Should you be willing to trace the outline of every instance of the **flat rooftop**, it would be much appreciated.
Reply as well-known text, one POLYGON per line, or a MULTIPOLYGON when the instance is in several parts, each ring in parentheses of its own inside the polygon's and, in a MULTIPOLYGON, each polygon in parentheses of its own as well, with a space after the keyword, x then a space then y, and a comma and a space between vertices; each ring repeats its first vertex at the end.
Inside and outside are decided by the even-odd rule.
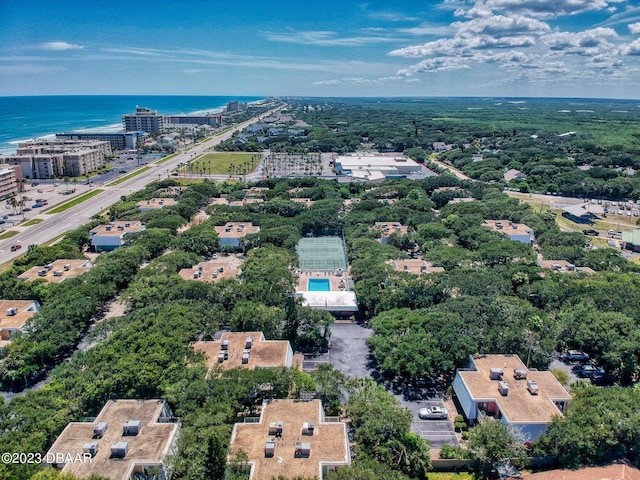
POLYGON ((518 235, 524 235, 528 234, 533 236, 533 231, 530 227, 525 224, 516 223, 508 220, 484 220, 483 225, 484 226, 488 227, 492 230, 509 236, 518 235))
POLYGON ((358 167, 362 168, 366 167, 370 169, 379 170, 384 167, 396 167, 400 166, 404 168, 414 168, 419 171, 420 165, 408 157, 397 153, 393 155, 379 155, 361 154, 343 155, 335 157, 335 162, 341 164, 345 170, 354 167, 358 167))
POLYGON ((258 233, 260 230, 260 226, 255 226, 250 222, 228 222, 223 226, 214 226, 215 230, 220 238, 244 238, 246 235, 258 233))
POLYGON ((544 260, 540 259, 536 262, 540 267, 551 270, 557 273, 582 273, 593 274, 596 272, 589 267, 582 267, 576 266, 565 260, 544 260))
POLYGON ((388 260, 386 263, 392 266, 396 271, 410 273, 416 275, 445 272, 444 268, 440 267, 435 267, 429 262, 418 259, 400 259, 398 260, 388 260))
POLYGON ((576 470, 559 469, 530 474, 522 476, 524 480, 640 480, 640 470, 626 461, 604 466, 591 466, 580 468, 576 470))
POLYGON ((245 260, 234 255, 221 255, 216 258, 200 263, 191 268, 187 268, 180 270, 179 275, 186 280, 195 280, 209 282, 216 282, 223 278, 236 278, 241 274, 241 266, 245 260))
POLYGON ((29 319, 39 311, 39 305, 36 301, 30 300, 0 300, 0 347, 4 347, 9 343, 11 335, 16 331, 21 330, 29 319))
POLYGON ((571 396, 549 371, 533 371, 528 369, 517 355, 479 355, 472 358, 476 371, 459 370, 458 372, 465 384, 467 389, 474 401, 493 401, 499 405, 504 416, 512 423, 524 423, 528 422, 537 423, 550 422, 554 416, 563 415, 555 405, 555 401, 570 402, 571 396), (493 367, 503 369, 503 381, 508 383, 509 389, 507 396, 502 396, 498 390, 498 380, 490 380, 490 371, 493 367), (534 380, 539 388, 539 395, 531 395, 527 388, 527 380, 534 380), (516 380, 513 375, 514 369, 524 370, 528 372, 526 380, 516 380))
POLYGON ((153 198, 148 200, 144 200, 137 203, 137 207, 141 210, 148 210, 159 209, 163 208, 167 206, 173 206, 178 202, 173 198, 166 198, 153 198))
POLYGON ((136 233, 145 229, 144 225, 139 221, 117 221, 103 225, 99 225, 90 231, 90 237, 103 236, 122 236, 126 234, 136 233))
POLYGON ((224 369, 245 368, 252 370, 256 368, 292 367, 293 355, 289 342, 285 340, 265 340, 263 332, 224 332, 219 339, 212 341, 200 341, 192 343, 193 348, 204 353, 207 360, 207 366, 211 369, 217 366, 224 369), (248 363, 242 364, 247 337, 253 337, 253 341, 249 356, 248 363), (218 356, 222 349, 223 341, 228 341, 228 358, 221 363, 218 362, 218 356))
POLYGON ((406 235, 408 232, 408 227, 403 225, 398 222, 375 222, 374 227, 381 230, 384 237, 390 236, 391 234, 396 233, 399 235, 406 235))
POLYGON ((98 442, 98 451, 91 461, 67 463, 61 470, 65 473, 72 473, 80 477, 88 477, 95 474, 117 480, 128 480, 135 466, 160 464, 164 458, 173 448, 179 428, 179 423, 159 423, 158 419, 165 417, 168 410, 164 401, 160 400, 109 400, 93 422, 72 422, 68 424, 49 450, 47 454, 68 454, 73 457, 83 452, 83 444, 94 442, 98 442), (115 442, 128 442, 128 452, 124 459, 111 459, 111 445, 115 442), (123 436, 123 425, 126 420, 139 420, 141 425, 138 435, 123 436), (98 439, 93 436, 94 426, 101 422, 108 422, 108 428, 102 437, 98 439))
POLYGON ((288 478, 297 477, 322 478, 322 465, 347 465, 351 462, 345 423, 339 422, 325 422, 321 401, 274 400, 263 406, 259 423, 238 423, 234 425, 231 441, 231 452, 244 451, 248 457, 248 461, 253 464, 251 479, 269 479, 281 476, 288 478), (295 457, 296 442, 308 443, 310 447, 308 457, 295 457), (269 423, 283 421, 282 435, 278 437, 269 434, 269 423), (275 448, 273 456, 269 458, 265 456, 265 443, 268 438, 275 439, 275 448), (302 435, 303 422, 314 422, 313 435, 302 435))
POLYGON ((56 283, 61 283, 67 279, 76 277, 88 271, 92 266, 91 262, 86 259, 59 259, 50 264, 43 266, 35 266, 18 276, 18 279, 24 281, 32 281, 38 279, 43 279, 49 282, 56 283))

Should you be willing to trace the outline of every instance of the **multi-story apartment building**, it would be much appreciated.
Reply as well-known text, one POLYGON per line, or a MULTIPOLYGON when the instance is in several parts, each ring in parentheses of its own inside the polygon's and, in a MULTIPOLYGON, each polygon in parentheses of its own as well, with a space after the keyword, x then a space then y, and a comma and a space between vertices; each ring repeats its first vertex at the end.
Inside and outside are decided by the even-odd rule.
POLYGON ((0 169, 0 200, 10 197, 17 194, 19 190, 17 179, 22 177, 22 172, 20 168, 15 166, 2 166, 0 169))
POLYGON ((164 127, 164 117, 158 114, 158 112, 145 107, 136 106, 136 110, 135 113, 123 115, 122 119, 125 132, 142 131, 149 133, 159 133, 163 131, 164 127))

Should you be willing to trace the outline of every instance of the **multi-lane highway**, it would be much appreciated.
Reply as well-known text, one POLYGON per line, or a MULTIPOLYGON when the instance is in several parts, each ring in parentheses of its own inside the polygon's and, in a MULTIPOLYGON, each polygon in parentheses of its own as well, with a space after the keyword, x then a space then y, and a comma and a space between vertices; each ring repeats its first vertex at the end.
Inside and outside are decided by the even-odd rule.
POLYGON ((239 131, 254 123, 258 122, 281 108, 275 109, 235 126, 231 129, 215 136, 188 150, 180 152, 176 156, 165 162, 160 164, 156 162, 148 164, 151 168, 115 186, 99 187, 105 191, 61 213, 49 215, 45 214, 42 222, 24 229, 18 234, 10 238, 0 241, 0 264, 7 262, 24 253, 26 246, 33 244, 42 244, 89 222, 90 218, 120 200, 121 196, 143 189, 148 184, 161 178, 166 178, 169 172, 178 166, 204 153, 211 148, 232 136, 235 131, 239 131), (11 245, 20 244, 25 248, 15 251, 11 251, 11 245))

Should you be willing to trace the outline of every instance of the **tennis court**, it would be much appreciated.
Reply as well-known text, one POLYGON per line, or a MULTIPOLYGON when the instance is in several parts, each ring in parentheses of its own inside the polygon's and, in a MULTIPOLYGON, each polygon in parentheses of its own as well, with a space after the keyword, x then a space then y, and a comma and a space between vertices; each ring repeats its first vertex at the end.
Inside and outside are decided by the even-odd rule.
POLYGON ((321 236, 319 237, 304 238, 299 241, 296 249, 300 262, 300 269, 303 271, 332 271, 341 270, 346 271, 347 267, 347 257, 344 243, 342 238, 337 236, 321 236))

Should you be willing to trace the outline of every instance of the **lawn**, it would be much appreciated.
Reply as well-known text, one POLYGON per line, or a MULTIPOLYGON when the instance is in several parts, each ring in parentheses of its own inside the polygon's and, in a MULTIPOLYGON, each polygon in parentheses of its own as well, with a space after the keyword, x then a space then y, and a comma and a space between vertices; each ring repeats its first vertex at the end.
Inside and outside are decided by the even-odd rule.
POLYGON ((103 192, 100 188, 89 192, 59 206, 46 211, 43 213, 52 214, 59 213, 65 211, 70 208, 83 202, 84 201, 89 199, 103 192))
POLYGON ((18 234, 20 232, 13 230, 9 230, 0 234, 0 240, 10 238, 18 234))
POLYGON ((253 171, 259 160, 260 154, 250 153, 233 153, 215 152, 204 155, 191 163, 191 168, 183 171, 184 173, 203 174, 230 174, 232 165, 237 168, 244 166, 248 167, 249 171, 253 171))
POLYGON ((35 218, 25 222, 22 226, 30 226, 38 224, 42 222, 43 220, 44 219, 35 218))
POLYGON ((459 472, 455 473, 451 472, 430 472, 426 475, 428 480, 473 480, 474 478, 470 473, 464 472, 459 472))

